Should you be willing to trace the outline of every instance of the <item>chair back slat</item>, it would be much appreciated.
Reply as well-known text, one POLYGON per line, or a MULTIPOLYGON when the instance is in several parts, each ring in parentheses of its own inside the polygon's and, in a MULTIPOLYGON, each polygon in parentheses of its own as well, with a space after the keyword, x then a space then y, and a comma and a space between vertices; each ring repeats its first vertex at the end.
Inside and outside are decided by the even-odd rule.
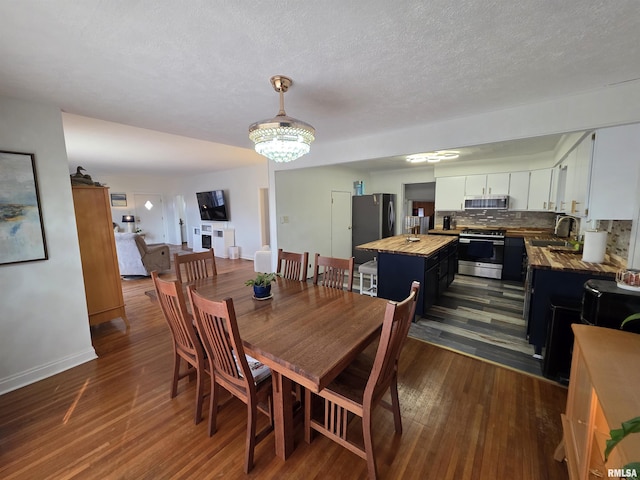
POLYGON ((313 283, 322 285, 331 288, 344 289, 346 280, 346 290, 351 291, 353 286, 354 262, 354 256, 346 259, 322 256, 317 253, 315 255, 315 261, 313 283))
POLYGON ((193 286, 188 286, 188 293, 191 303, 196 326, 216 377, 245 390, 248 396, 251 389, 255 388, 252 376, 244 351, 238 328, 232 298, 226 298, 220 301, 209 300, 198 293, 193 286))
POLYGON ((394 376, 400 354, 415 314, 416 307, 420 286, 419 282, 413 281, 410 294, 406 299, 399 303, 390 301, 386 307, 381 336, 371 373, 365 389, 363 403, 371 405, 386 392, 394 376))
POLYGON ((295 280, 300 280, 305 281, 307 276, 308 252, 301 253, 287 252, 280 249, 278 251, 278 267, 277 272, 284 278, 295 280))
POLYGON ((213 249, 209 249, 208 251, 181 255, 174 253, 174 265, 176 277, 179 282, 191 282, 196 280, 213 276, 217 274, 214 252, 213 249))

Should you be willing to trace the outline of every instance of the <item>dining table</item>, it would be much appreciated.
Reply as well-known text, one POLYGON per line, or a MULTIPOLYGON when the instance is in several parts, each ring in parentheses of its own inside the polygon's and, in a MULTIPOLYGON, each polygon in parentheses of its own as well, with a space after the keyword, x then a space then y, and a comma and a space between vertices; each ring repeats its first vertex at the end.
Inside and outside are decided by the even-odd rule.
POLYGON ((271 296, 266 299, 258 299, 253 296, 253 287, 245 286, 246 272, 231 271, 183 284, 186 292, 186 285, 193 285, 200 294, 214 301, 232 297, 240 334, 245 352, 268 366, 272 372, 275 454, 284 460, 294 451, 294 421, 292 387, 294 382, 316 393, 326 387, 340 373, 370 344, 379 336, 387 303, 384 299, 314 284, 308 281, 291 280, 279 277, 272 283, 271 296))

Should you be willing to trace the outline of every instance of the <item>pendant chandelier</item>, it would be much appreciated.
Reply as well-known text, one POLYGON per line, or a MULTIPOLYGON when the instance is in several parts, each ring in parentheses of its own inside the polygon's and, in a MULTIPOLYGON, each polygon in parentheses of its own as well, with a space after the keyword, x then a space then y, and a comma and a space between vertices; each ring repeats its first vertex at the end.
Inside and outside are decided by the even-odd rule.
POLYGON ((315 138, 315 129, 311 125, 286 115, 284 108, 284 94, 293 83, 291 79, 285 76, 277 75, 270 78, 271 83, 280 96, 280 111, 274 118, 254 123, 249 128, 249 137, 255 144, 256 152, 276 162, 290 162, 309 152, 311 143, 315 138))

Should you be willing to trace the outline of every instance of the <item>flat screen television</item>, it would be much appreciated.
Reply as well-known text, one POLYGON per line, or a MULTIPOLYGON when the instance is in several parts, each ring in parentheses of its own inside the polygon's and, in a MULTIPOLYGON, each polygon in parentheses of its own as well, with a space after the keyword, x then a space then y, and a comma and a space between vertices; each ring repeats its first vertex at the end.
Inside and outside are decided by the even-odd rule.
POLYGON ((206 221, 229 221, 229 215, 228 206, 225 198, 225 194, 223 190, 214 190, 212 191, 196 193, 201 220, 206 221))

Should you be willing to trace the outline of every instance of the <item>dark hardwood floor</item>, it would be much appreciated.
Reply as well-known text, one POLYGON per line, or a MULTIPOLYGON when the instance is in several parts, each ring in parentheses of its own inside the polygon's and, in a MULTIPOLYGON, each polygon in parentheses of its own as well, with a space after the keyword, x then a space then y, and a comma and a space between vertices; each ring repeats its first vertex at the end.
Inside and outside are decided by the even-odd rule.
MULTIPOLYGON (((98 359, 0 397, 0 479, 156 479, 179 478, 366 478, 366 462, 324 437, 317 436, 310 445, 304 444, 301 425, 296 428, 296 450, 286 462, 274 456, 273 433, 256 447, 255 468, 248 477, 242 471, 246 409, 240 401, 232 400, 218 413, 218 431, 211 439, 207 436, 206 416, 197 426, 193 422, 195 382, 181 384, 177 398, 169 398, 172 363, 170 334, 158 307, 143 293, 153 287, 149 278, 122 281, 130 327, 129 332, 119 319, 93 328, 91 332, 98 359)), ((566 405, 566 388, 410 338, 404 347, 399 366, 399 388, 404 434, 394 435, 392 414, 377 408, 373 427, 380 478, 426 479, 525 479, 567 480, 566 466, 553 460, 553 452, 561 437, 560 415, 566 405)), ((252 262, 241 260, 219 260, 218 269, 246 268, 248 278, 253 274, 252 262)))

